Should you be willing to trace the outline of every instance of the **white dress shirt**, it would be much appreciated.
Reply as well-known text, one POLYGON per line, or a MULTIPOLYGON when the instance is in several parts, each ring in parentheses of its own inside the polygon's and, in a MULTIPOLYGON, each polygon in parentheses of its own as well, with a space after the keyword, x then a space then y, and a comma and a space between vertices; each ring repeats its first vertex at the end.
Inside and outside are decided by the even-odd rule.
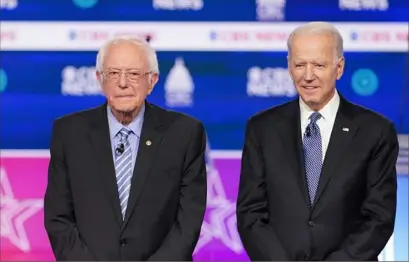
MULTIPOLYGON (((340 98, 336 90, 335 93, 331 100, 322 109, 318 111, 322 117, 316 121, 318 126, 319 126, 322 140, 322 156, 324 161, 326 153, 330 139, 331 134, 340 102, 340 98)), ((300 97, 299 102, 300 106, 301 128, 301 135, 303 139, 307 126, 310 122, 309 118, 315 111, 308 107, 308 106, 300 97)))

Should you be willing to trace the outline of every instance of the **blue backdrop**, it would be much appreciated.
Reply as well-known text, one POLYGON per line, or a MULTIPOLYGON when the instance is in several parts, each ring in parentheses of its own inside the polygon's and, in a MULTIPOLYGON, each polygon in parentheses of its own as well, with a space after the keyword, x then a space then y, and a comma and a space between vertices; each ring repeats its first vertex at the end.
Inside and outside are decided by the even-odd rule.
MULTIPOLYGON (((250 116, 260 110, 294 99, 295 93, 291 82, 288 77, 285 52, 158 52, 161 73, 160 80, 153 93, 148 99, 155 104, 191 114, 205 123, 213 149, 241 149, 243 140, 245 123, 250 116), (172 103, 172 94, 184 94, 181 100, 172 103), (184 65, 175 65, 176 58, 183 60, 184 65), (164 85, 168 86, 167 92, 164 85)), ((96 106, 104 102, 104 98, 99 94, 100 89, 95 79, 94 67, 96 52, 2 52, 2 67, 3 87, 0 115, 2 130, 2 149, 23 149, 48 148, 52 121, 62 115, 96 106)), ((393 120, 399 133, 408 133, 408 114, 407 53, 346 53, 346 66, 344 75, 338 83, 338 90, 347 98, 354 102, 375 110, 393 120)))

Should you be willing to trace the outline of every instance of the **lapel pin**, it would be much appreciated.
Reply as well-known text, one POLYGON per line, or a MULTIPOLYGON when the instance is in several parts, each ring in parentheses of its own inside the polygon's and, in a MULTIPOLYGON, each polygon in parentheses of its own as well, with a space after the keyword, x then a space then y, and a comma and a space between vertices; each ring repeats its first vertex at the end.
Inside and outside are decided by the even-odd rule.
POLYGON ((149 146, 153 143, 149 140, 147 140, 146 143, 147 146, 149 146))
POLYGON ((344 132, 348 132, 349 130, 350 129, 345 127, 342 129, 344 132))

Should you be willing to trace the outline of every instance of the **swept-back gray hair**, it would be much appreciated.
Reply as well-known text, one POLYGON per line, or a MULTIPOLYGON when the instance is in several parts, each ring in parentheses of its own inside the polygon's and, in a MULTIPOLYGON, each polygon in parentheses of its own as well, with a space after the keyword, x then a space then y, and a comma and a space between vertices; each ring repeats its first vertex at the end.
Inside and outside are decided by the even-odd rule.
POLYGON ((343 39, 339 31, 332 24, 325 22, 311 22, 306 24, 305 24, 298 27, 291 33, 287 40, 287 46, 289 52, 291 50, 292 38, 297 35, 327 35, 331 37, 335 40, 335 45, 337 57, 339 58, 343 56, 343 39))
POLYGON ((100 49, 97 55, 96 62, 96 70, 101 73, 103 69, 103 65, 104 57, 109 46, 114 43, 123 41, 128 42, 134 43, 143 48, 146 53, 149 65, 149 70, 153 73, 159 74, 158 62, 156 52, 146 40, 142 38, 135 36, 118 36, 106 42, 100 49))

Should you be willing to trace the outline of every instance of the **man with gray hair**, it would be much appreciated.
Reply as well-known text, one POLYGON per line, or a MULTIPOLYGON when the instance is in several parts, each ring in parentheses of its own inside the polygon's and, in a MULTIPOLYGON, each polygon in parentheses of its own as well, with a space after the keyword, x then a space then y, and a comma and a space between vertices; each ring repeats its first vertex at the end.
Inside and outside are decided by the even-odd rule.
POLYGON ((347 101, 336 89, 336 81, 342 77, 345 62, 342 37, 336 28, 330 24, 322 22, 312 22, 295 29, 288 39, 288 64, 289 72, 299 95, 297 99, 256 114, 247 123, 237 207, 238 230, 247 253, 252 260, 336 260, 375 261, 393 232, 396 208, 397 182, 395 167, 398 155, 398 139, 393 123, 379 114, 347 101))
POLYGON ((50 151, 51 155, 44 206, 45 225, 56 260, 87 261, 112 261, 173 260, 184 261, 191 260, 200 232, 206 205, 206 165, 205 158, 206 138, 204 126, 201 122, 187 115, 163 109, 148 103, 146 98, 152 91, 158 80, 158 63, 155 51, 144 40, 130 37, 118 37, 106 43, 97 54, 96 76, 106 97, 106 103, 99 107, 65 116, 56 120, 53 127, 50 151))

